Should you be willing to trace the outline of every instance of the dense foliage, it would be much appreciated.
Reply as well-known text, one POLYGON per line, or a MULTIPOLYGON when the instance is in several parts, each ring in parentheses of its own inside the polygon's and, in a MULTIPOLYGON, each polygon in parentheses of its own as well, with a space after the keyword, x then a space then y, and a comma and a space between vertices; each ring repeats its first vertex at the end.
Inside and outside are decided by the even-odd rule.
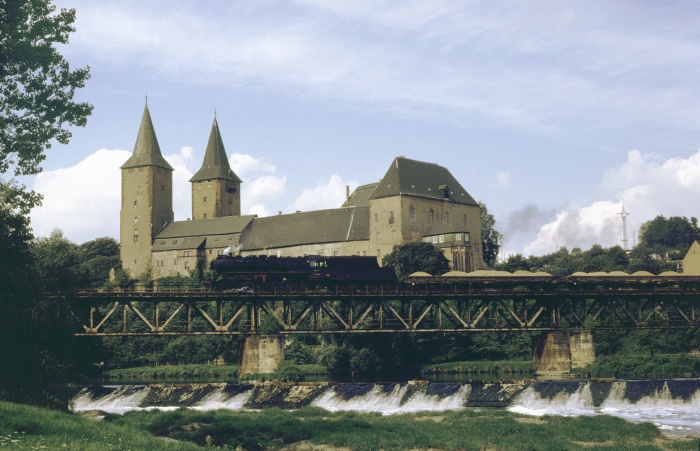
POLYGON ((495 219, 493 215, 488 213, 485 203, 479 202, 482 240, 483 258, 487 266, 494 266, 497 262, 499 252, 503 236, 495 228, 495 219))
MULTIPOLYGON (((70 33, 74 31, 75 11, 62 9, 57 13, 50 0, 3 0, 0 5, 0 175, 11 171, 15 176, 36 174, 41 171, 41 163, 46 157, 45 153, 51 146, 52 140, 65 145, 72 135, 67 125, 84 126, 92 110, 92 105, 72 101, 76 90, 82 88, 89 77, 89 67, 71 70, 69 64, 59 52, 57 44, 67 44, 70 33)), ((19 185, 14 179, 0 180, 0 193, 3 203, 12 208, 18 208, 25 214, 40 201, 40 196, 19 185)))
POLYGON ((423 242, 410 242, 400 245, 395 245, 391 253, 385 256, 382 262, 384 266, 390 266, 394 268, 399 279, 418 271, 422 271, 432 275, 441 275, 449 270, 449 263, 441 250, 436 247, 431 243, 423 242))

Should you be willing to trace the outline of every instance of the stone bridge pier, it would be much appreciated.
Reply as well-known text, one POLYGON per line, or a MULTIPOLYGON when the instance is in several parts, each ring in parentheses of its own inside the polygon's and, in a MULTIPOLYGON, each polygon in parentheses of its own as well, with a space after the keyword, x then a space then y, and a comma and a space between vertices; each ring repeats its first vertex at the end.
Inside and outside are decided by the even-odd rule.
POLYGON ((247 337, 241 345, 239 350, 238 367, 239 376, 246 374, 267 374, 275 372, 280 365, 284 362, 285 350, 285 339, 284 335, 257 335, 247 337))
POLYGON ((547 378, 556 378, 570 372, 572 368, 583 367, 595 361, 595 353, 592 333, 588 330, 579 330, 577 331, 555 331, 533 338, 533 367, 536 376, 547 378))

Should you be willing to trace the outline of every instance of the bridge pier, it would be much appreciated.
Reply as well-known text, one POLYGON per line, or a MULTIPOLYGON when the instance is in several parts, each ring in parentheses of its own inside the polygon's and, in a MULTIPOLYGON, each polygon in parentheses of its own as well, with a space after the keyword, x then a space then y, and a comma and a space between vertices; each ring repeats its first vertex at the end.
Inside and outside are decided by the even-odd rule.
POLYGON ((556 378, 568 373, 574 368, 586 366, 595 360, 595 353, 592 332, 584 329, 579 331, 557 331, 533 338, 533 365, 536 376, 547 378, 556 378))
POLYGON ((273 373, 284 362, 284 357, 285 339, 283 335, 260 335, 247 337, 239 350, 238 369, 239 377, 245 374, 266 374, 273 373))

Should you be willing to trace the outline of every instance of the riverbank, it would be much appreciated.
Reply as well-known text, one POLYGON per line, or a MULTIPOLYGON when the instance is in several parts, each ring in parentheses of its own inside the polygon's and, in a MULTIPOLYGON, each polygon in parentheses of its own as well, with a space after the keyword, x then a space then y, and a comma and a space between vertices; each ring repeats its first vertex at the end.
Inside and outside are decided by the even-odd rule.
POLYGON ((532 360, 504 360, 500 361, 474 361, 452 362, 438 364, 424 365, 421 369, 421 375, 429 376, 443 374, 482 375, 492 375, 497 376, 502 375, 506 375, 510 377, 517 376, 530 377, 533 373, 533 364, 532 360))
MULTIPOLYGON (((233 382, 238 381, 238 365, 231 365, 185 364, 181 365, 149 366, 105 370, 102 376, 106 381, 123 382, 156 381, 154 380, 212 382, 222 381, 233 382)), ((278 374, 259 374, 245 375, 241 380, 270 380, 278 376, 283 380, 294 382, 309 377, 324 376, 328 374, 328 370, 324 365, 310 364, 296 365, 286 364, 280 368, 278 374)))
POLYGON ((604 416, 571 418, 555 416, 536 418, 514 414, 503 410, 430 412, 386 416, 353 412, 330 412, 321 408, 305 407, 294 412, 272 409, 255 412, 214 411, 209 412, 181 409, 171 412, 147 411, 132 412, 124 415, 107 415, 103 421, 32 407, 0 402, 0 445, 20 449, 68 449, 93 450, 116 449, 190 450, 214 447, 253 449, 309 449, 313 446, 352 450, 455 449, 475 450, 482 449, 507 450, 545 449, 572 450, 602 448, 608 450, 625 449, 648 450, 697 450, 698 440, 666 438, 652 423, 632 424, 617 418, 604 416))
POLYGON ((632 379, 654 379, 677 378, 688 378, 700 376, 700 356, 687 354, 659 354, 652 356, 648 354, 632 355, 624 355, 618 354, 610 356, 598 356, 593 363, 585 367, 572 369, 571 373, 580 377, 632 379))

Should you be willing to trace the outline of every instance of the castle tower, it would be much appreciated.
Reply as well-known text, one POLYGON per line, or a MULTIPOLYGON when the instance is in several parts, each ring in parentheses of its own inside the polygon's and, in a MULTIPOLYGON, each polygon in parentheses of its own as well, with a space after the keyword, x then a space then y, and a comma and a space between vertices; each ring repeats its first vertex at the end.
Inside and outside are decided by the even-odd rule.
POLYGON ((173 169, 162 156, 151 119, 147 104, 146 104, 132 156, 121 166, 122 174, 122 184, 120 222, 120 255, 123 267, 129 270, 133 277, 138 277, 145 273, 151 262, 151 252, 154 237, 169 223, 173 221, 174 217, 172 206, 172 175, 173 169))
POLYGON ((231 170, 216 119, 213 123, 202 166, 190 180, 192 184, 192 220, 231 216, 240 216, 241 212, 240 203, 240 178, 231 170))

